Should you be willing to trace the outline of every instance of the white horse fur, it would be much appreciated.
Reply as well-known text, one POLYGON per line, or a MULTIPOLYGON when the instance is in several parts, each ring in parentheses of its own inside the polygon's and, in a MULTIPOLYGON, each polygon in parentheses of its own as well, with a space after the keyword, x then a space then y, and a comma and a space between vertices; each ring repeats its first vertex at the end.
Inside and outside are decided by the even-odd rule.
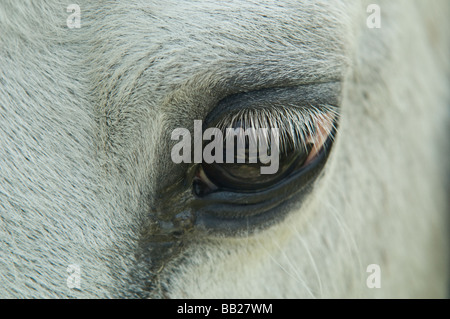
POLYGON ((448 282, 448 135, 450 71, 449 1, 376 0, 381 10, 381 28, 367 28, 369 1, 320 0, 246 1, 77 1, 81 9, 81 29, 66 26, 68 4, 60 1, 0 1, 0 296, 6 298, 103 298, 108 297, 231 298, 299 298, 446 297, 448 282), (176 173, 170 158, 168 127, 189 127, 195 119, 204 119, 209 107, 227 95, 230 85, 245 90, 285 83, 313 83, 318 79, 342 78, 343 86, 339 128, 333 149, 319 179, 302 205, 277 224, 244 237, 199 238, 150 279, 144 262, 137 260, 136 253, 140 233, 161 185, 173 184, 176 173), (367 266, 375 263, 380 266, 381 288, 367 287, 367 266), (81 268, 79 290, 67 286, 68 265, 77 265, 81 268), (148 295, 144 283, 154 285, 148 295))

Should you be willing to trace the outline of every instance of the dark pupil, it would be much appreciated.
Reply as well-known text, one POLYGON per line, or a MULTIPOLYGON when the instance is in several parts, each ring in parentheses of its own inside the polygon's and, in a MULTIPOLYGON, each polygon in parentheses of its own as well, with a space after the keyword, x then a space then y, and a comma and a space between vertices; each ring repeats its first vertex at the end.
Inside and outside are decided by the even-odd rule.
POLYGON ((310 151, 311 147, 297 151, 291 148, 284 152, 280 152, 279 159, 279 166, 278 171, 274 174, 261 174, 261 167, 271 165, 270 162, 266 164, 260 162, 259 157, 259 148, 257 163, 249 163, 249 142, 247 137, 246 141, 245 156, 246 163, 237 163, 238 158, 237 153, 237 139, 235 136, 234 163, 226 163, 226 149, 224 146, 224 163, 203 164, 203 170, 210 180, 217 186, 223 189, 232 190, 247 191, 260 190, 271 186, 275 183, 281 180, 291 173, 295 168, 304 163, 310 151))

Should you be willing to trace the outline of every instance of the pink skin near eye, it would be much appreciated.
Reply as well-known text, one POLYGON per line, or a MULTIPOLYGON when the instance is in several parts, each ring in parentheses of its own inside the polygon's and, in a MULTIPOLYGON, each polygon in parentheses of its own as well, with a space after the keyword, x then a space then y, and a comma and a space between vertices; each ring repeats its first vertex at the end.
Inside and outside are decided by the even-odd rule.
POLYGON ((316 134, 309 136, 305 144, 312 144, 314 145, 312 149, 303 166, 308 165, 319 153, 323 147, 327 140, 332 130, 335 117, 336 116, 330 113, 328 113, 322 117, 317 120, 316 129, 316 134))

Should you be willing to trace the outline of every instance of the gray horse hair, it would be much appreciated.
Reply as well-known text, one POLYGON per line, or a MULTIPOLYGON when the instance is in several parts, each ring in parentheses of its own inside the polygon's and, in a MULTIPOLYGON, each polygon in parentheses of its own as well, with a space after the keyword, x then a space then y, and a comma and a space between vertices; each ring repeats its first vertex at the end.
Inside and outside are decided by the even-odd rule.
MULTIPOLYGON (((57 0, 35 1, 0 1, 0 296, 4 298, 95 298, 126 297, 161 298, 348 298, 445 297, 448 284, 448 186, 450 73, 449 0, 376 0, 381 12, 380 28, 370 28, 370 1, 331 0, 195 1, 76 1, 81 11, 80 28, 68 28, 68 4, 57 0), (170 158, 170 132, 177 127, 191 128, 194 120, 204 119, 214 106, 231 94, 268 88, 326 83, 340 82, 339 124, 331 153, 311 191, 297 204, 278 209, 282 218, 268 226, 252 229, 237 236, 212 234, 191 238, 174 250, 154 250, 145 238, 151 231, 152 213, 160 208, 162 191, 184 179, 185 166, 175 165, 170 158), (377 265, 380 286, 370 287, 371 265, 377 265), (70 285, 74 269, 78 269, 79 285, 70 285)), ((287 130, 300 130, 301 123, 292 120, 287 130)), ((283 117, 278 114, 270 119, 283 127, 283 117)), ((172 205, 183 205, 176 195, 171 200, 172 205)))

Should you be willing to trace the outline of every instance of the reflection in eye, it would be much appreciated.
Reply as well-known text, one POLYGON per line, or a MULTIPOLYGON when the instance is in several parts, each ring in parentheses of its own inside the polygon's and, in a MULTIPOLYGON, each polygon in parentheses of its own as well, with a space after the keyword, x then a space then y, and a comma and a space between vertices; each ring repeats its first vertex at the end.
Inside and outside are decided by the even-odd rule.
MULTIPOLYGON (((216 125, 224 131, 229 128, 245 130, 249 128, 280 128, 280 137, 279 168, 275 174, 261 174, 261 168, 267 164, 258 157, 255 161, 256 152, 252 150, 251 136, 233 136, 229 134, 224 134, 226 139, 234 139, 234 162, 225 161, 225 154, 223 163, 204 163, 199 167, 194 185, 194 191, 199 196, 204 196, 212 192, 223 190, 234 192, 256 192, 266 190, 280 182, 284 179, 309 165, 313 165, 321 152, 326 151, 327 144, 332 142, 338 117, 337 109, 331 106, 323 105, 319 107, 304 107, 296 109, 283 108, 282 110, 268 109, 260 109, 244 110, 220 120, 216 125), (238 154, 237 143, 239 138, 244 138, 245 152, 238 154), (245 156, 245 161, 240 157, 245 156), (232 123, 228 126, 224 123, 232 123)), ((230 151, 224 147, 224 154, 230 151)), ((265 145, 270 145, 268 140, 265 145)))

